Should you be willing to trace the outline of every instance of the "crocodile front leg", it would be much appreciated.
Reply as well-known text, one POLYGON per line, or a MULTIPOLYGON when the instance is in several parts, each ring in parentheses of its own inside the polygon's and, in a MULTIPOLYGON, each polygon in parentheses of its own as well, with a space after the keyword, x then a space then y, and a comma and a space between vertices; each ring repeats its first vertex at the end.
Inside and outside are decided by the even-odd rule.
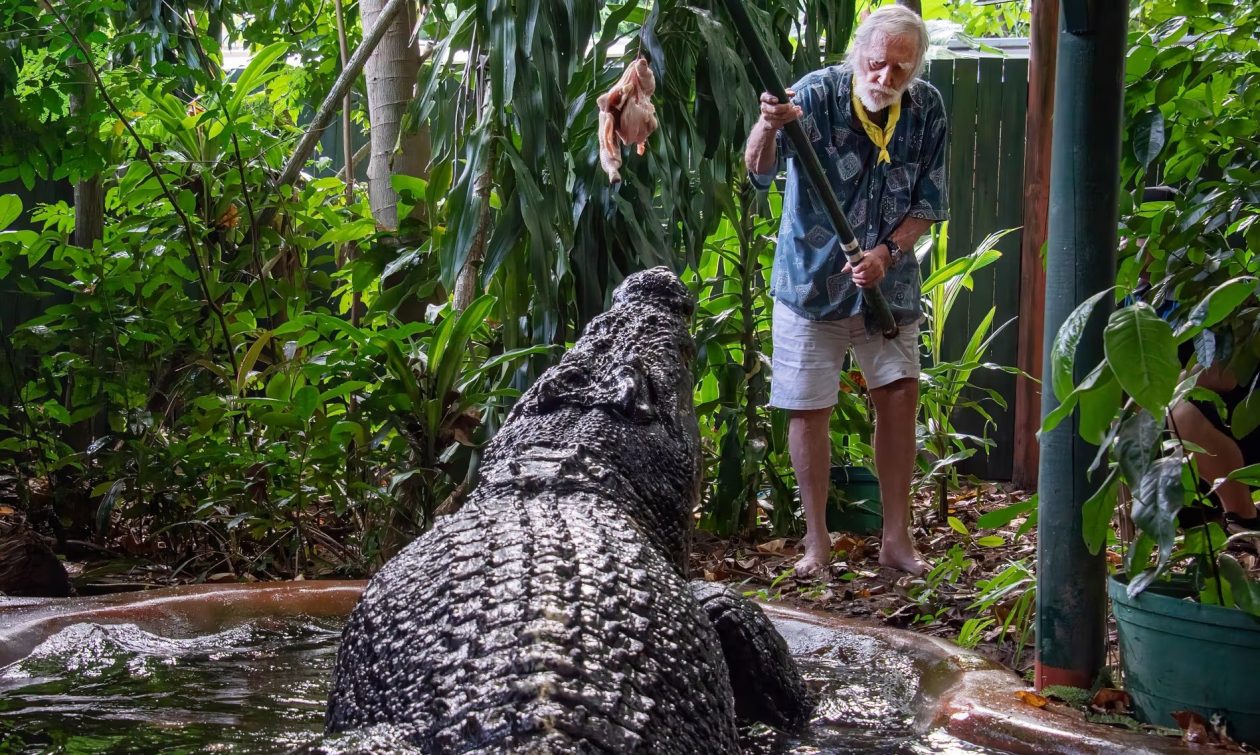
POLYGON ((780 729, 795 729, 807 723, 815 705, 783 638, 760 608, 736 591, 723 585, 693 579, 690 584, 693 593, 718 633, 731 679, 737 718, 746 721, 758 721, 780 729))

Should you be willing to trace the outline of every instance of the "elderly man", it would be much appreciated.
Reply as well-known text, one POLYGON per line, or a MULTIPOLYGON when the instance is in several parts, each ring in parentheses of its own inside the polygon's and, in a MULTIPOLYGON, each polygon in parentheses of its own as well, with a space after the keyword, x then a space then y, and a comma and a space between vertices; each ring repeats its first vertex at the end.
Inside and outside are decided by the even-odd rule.
POLYGON ((828 217, 795 159, 788 159, 786 191, 772 278, 774 296, 772 406, 789 410, 789 448, 807 520, 806 552, 795 568, 803 577, 818 573, 831 559, 831 544, 826 522, 830 462, 829 419, 837 397, 838 379, 846 353, 851 347, 876 405, 875 460, 885 514, 879 563, 916 575, 927 568, 910 538, 910 483, 915 459, 919 364, 920 278, 912 247, 934 222, 947 218, 945 168, 946 120, 940 93, 920 78, 928 45, 927 30, 920 16, 902 6, 885 6, 872 13, 859 27, 845 64, 810 73, 793 86, 790 105, 763 93, 760 118, 749 136, 745 155, 752 182, 764 190, 777 172, 779 155, 793 158, 793 148, 779 132, 784 124, 799 117, 866 255, 857 267, 848 266, 828 217), (860 287, 880 286, 901 328, 900 338, 884 339, 862 308, 860 287))

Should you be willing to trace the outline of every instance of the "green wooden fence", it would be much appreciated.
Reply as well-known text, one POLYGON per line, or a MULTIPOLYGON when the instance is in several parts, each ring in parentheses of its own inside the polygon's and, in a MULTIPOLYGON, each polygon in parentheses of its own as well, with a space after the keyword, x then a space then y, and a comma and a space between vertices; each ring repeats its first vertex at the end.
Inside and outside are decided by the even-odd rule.
MULTIPOLYGON (((948 244, 951 259, 971 252, 992 232, 1022 226, 1024 188, 1023 179, 1028 59, 1017 54, 1007 57, 989 56, 932 60, 926 77, 941 93, 949 119, 951 133, 948 151, 950 223, 948 244)), ((1000 261, 976 274, 974 290, 960 299, 947 324, 943 352, 947 358, 957 358, 991 307, 995 307, 994 329, 1018 316, 1020 297, 1020 231, 1004 236, 997 248, 1003 253, 1000 261)), ((986 431, 997 444, 987 457, 978 455, 962 465, 962 471, 995 480, 1010 480, 1012 472, 1015 386, 1014 375, 986 370, 972 374, 974 385, 995 389, 1007 401, 1007 407, 989 406, 997 426, 986 431)), ((995 340, 984 360, 1007 367, 1017 364, 1018 331, 1013 321, 995 340)), ((959 430, 978 435, 986 432, 983 422, 971 412, 958 417, 959 430)))

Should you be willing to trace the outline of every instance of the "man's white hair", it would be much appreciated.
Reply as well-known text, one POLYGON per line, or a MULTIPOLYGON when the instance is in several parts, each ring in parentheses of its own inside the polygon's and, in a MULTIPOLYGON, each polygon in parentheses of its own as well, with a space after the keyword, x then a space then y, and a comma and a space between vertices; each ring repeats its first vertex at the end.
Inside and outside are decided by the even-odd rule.
POLYGON ((929 42, 929 32, 922 18, 912 10, 904 6, 894 4, 882 6, 870 14, 857 28, 846 59, 855 70, 859 70, 859 63, 875 40, 906 36, 916 40, 919 54, 912 78, 920 77, 926 65, 926 59, 929 42))

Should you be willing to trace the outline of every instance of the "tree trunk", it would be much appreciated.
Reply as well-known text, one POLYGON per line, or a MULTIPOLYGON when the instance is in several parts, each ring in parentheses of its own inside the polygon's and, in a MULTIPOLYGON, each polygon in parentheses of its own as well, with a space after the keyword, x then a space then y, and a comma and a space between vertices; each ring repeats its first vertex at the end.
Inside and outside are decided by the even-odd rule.
MULTIPOLYGON (((370 122, 371 157, 368 169, 368 191, 372 215, 380 227, 394 231, 398 226, 397 203, 398 197, 391 184, 391 175, 396 174, 420 176, 426 175, 430 149, 427 132, 422 129, 416 133, 401 135, 401 123, 405 109, 412 99, 421 61, 419 46, 408 42, 418 17, 415 6, 410 4, 393 22, 365 66, 366 87, 370 122)), ((363 28, 373 28, 385 0, 361 0, 360 8, 363 28)))
MULTIPOLYGON (((91 248, 94 242, 103 238, 103 190, 101 178, 99 174, 80 180, 74 187, 75 227, 73 241, 76 246, 91 248)), ((90 72, 84 62, 74 61, 70 64, 73 72, 75 84, 70 94, 70 111, 73 118, 83 118, 86 123, 95 101, 95 88, 90 72)), ((91 126, 84 126, 80 135, 81 144, 92 144, 96 142, 96 137, 91 126)), ((87 32, 81 29, 80 34, 87 32)))

